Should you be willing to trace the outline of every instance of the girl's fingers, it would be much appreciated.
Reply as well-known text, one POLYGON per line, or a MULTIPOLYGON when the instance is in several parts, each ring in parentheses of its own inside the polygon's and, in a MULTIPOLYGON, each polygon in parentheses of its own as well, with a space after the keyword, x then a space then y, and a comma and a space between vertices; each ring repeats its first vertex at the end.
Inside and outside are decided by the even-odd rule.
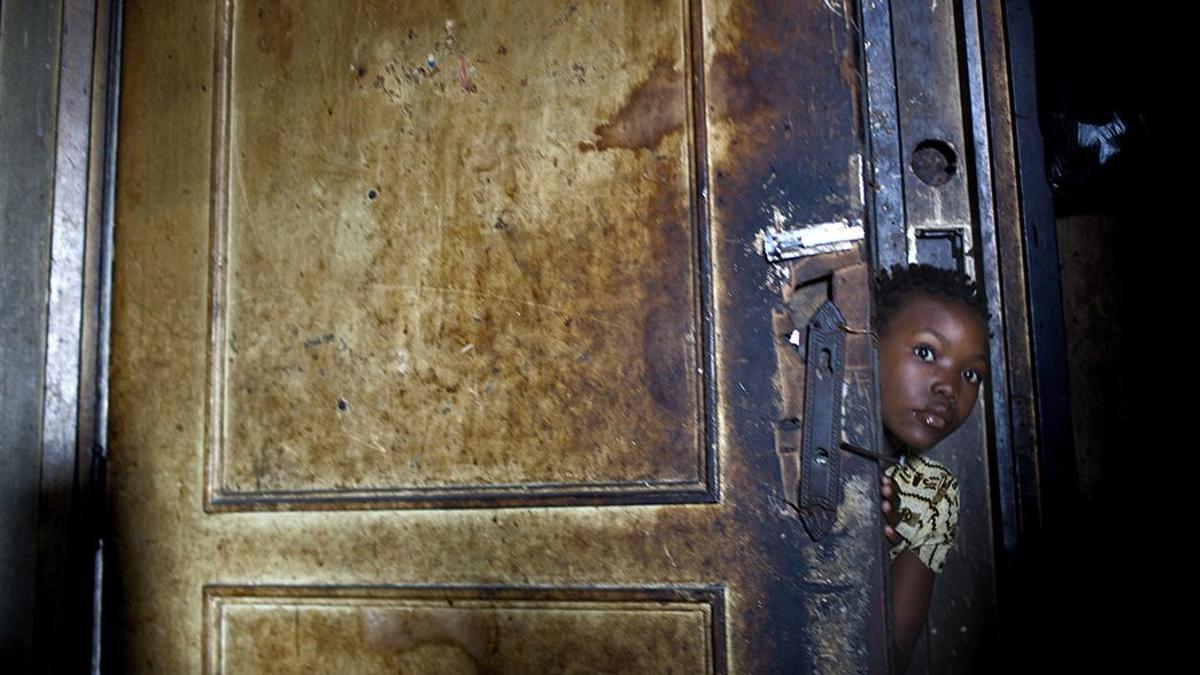
MULTIPOLYGON (((881 501, 881 511, 887 520, 891 520, 894 512, 898 507, 892 503, 895 498, 895 489, 890 479, 885 476, 881 476, 881 484, 880 493, 883 498, 881 501)), ((889 542, 894 545, 900 541, 900 538, 893 527, 885 521, 885 534, 889 542)))

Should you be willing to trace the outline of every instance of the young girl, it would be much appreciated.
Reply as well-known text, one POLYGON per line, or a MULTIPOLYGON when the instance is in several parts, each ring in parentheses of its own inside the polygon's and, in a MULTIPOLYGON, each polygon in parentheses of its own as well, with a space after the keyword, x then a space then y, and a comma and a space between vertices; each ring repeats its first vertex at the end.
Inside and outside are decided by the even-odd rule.
POLYGON ((988 369, 987 312, 983 298, 963 274, 931 266, 915 264, 882 272, 877 280, 875 301, 882 418, 887 446, 900 463, 885 468, 881 490, 886 535, 890 543, 895 658, 902 672, 906 671, 916 639, 928 613, 934 575, 941 570, 947 553, 953 545, 958 514, 957 481, 945 466, 921 455, 949 436, 969 417, 988 369))

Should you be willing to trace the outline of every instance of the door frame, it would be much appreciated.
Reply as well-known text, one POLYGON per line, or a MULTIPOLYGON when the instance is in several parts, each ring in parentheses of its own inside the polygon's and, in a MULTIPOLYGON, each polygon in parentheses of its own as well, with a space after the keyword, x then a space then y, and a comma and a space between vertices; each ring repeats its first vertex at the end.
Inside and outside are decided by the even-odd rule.
POLYGON ((11 539, 10 559, 21 562, 4 571, 20 594, 1 625, 6 657, 34 672, 99 672, 101 542, 104 523, 104 470, 107 381, 107 296, 112 231, 111 196, 118 86, 121 0, 5 0, 0 6, 5 21, 0 46, 0 82, 14 94, 4 97, 3 107, 17 123, 8 130, 31 147, 14 162, 0 164, 0 185, 8 196, 22 191, 31 195, 20 214, 5 210, 3 228, 13 228, 26 251, 0 250, 0 259, 18 289, 35 291, 12 298, 19 306, 37 308, 17 334, 4 325, 0 338, 23 344, 19 359, 6 352, 0 371, 4 373, 6 408, 22 411, 21 419, 0 419, 0 449, 15 469, 10 477, 22 503, 9 503, 0 516, 11 539), (24 48, 14 35, 33 36, 24 48), (9 524, 29 523, 26 529, 10 528, 9 524))

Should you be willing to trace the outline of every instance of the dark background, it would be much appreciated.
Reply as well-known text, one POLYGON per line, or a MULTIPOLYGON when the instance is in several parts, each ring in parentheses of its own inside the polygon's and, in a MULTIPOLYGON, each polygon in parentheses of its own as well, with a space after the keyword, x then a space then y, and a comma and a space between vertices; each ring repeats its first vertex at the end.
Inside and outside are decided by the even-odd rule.
POLYGON ((1189 265, 1185 222, 1175 211, 1188 197, 1170 188, 1181 129, 1167 123, 1168 102, 1181 100, 1190 79, 1187 62, 1168 57, 1176 38, 1170 26, 1187 20, 1154 3, 1032 1, 1041 129, 1057 227, 1078 488, 1077 511, 1061 522, 1051 523, 1027 546, 1020 574, 1001 595, 1010 602, 1004 644, 1015 665, 1040 668, 1148 668, 1168 657, 1153 646, 1167 605, 1184 592, 1172 569, 1190 541, 1166 525, 1179 510, 1175 498, 1187 493, 1166 487, 1187 473, 1179 447, 1187 443, 1184 406, 1171 407, 1187 398, 1186 376, 1169 383, 1168 373, 1181 375, 1190 355, 1180 352, 1175 335, 1186 335, 1193 282, 1180 282, 1189 265), (1103 135, 1108 155, 1102 161, 1097 135, 1103 135))

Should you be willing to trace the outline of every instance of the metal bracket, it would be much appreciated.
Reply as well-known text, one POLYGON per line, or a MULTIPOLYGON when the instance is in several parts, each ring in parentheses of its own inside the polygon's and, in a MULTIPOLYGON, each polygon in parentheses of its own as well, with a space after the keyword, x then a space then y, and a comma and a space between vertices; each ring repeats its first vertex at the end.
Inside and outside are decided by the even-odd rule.
POLYGON ((846 335, 840 328, 845 322, 842 314, 833 302, 827 300, 816 312, 807 327, 804 412, 800 462, 799 511, 803 523, 812 540, 817 541, 830 531, 836 519, 836 511, 840 498, 840 474, 841 402, 844 377, 845 345, 846 335))
POLYGON ((778 262, 810 255, 840 251, 852 248, 854 242, 864 239, 864 229, 860 220, 854 219, 807 225, 794 229, 782 229, 777 222, 776 227, 763 231, 763 253, 769 262, 778 262))
POLYGON ((958 270, 966 274, 970 280, 975 281, 975 272, 974 265, 969 263, 974 253, 974 243, 971 224, 963 222, 938 222, 932 223, 909 225, 906 229, 908 257, 908 262, 913 263, 923 262, 950 269, 958 270))

